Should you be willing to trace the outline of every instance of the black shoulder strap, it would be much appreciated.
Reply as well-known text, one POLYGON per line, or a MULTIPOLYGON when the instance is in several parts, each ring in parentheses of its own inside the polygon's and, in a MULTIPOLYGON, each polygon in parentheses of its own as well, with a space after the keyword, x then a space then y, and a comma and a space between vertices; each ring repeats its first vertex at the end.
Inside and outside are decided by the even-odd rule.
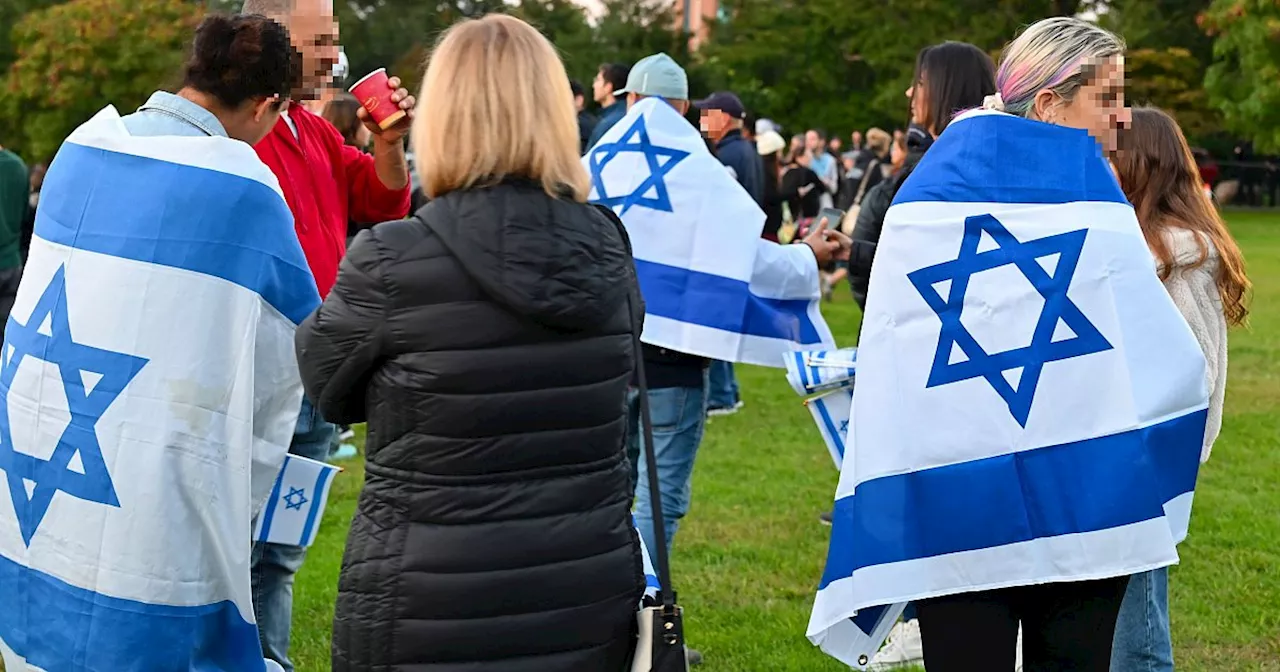
MULTIPOLYGON (((672 614, 677 603, 676 593, 670 574, 669 560, 656 461, 653 451, 653 431, 641 340, 644 313, 642 305, 637 305, 639 297, 639 286, 633 265, 632 276, 634 291, 628 293, 629 312, 632 316, 632 329, 633 359, 636 372, 641 429, 643 440, 642 452, 646 463, 656 549, 649 549, 656 561, 663 611, 672 614)), ((617 227, 627 249, 628 255, 632 255, 631 244, 623 223, 612 210, 603 206, 598 206, 617 227)))

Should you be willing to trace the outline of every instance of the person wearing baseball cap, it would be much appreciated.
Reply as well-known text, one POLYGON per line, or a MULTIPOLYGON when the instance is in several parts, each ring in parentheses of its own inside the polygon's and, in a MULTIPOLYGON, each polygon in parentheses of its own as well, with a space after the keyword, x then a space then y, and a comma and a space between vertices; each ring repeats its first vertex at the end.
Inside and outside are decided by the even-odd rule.
MULTIPOLYGON (((763 206, 764 178, 762 161, 752 143, 745 138, 743 131, 746 112, 741 100, 732 92, 719 91, 693 104, 700 112, 700 128, 703 134, 714 143, 714 153, 757 204, 763 206)), ((713 361, 710 366, 708 414, 712 416, 735 414, 743 406, 733 364, 729 362, 713 361)))
POLYGON ((649 97, 659 97, 665 100, 683 116, 689 111, 688 79, 685 70, 669 56, 664 53, 657 53, 640 60, 631 68, 625 87, 614 94, 626 96, 628 110, 640 100, 649 97))
POLYGON ((722 163, 731 169, 737 180, 759 205, 763 202, 763 172, 759 155, 743 133, 746 111, 740 99, 732 92, 720 91, 692 104, 700 111, 700 128, 703 134, 715 143, 714 151, 722 163))

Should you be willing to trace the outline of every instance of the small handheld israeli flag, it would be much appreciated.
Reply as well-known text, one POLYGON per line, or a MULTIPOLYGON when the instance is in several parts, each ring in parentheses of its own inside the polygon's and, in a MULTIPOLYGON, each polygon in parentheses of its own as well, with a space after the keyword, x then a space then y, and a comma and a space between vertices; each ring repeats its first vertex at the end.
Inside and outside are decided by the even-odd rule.
POLYGON ((805 405, 811 413, 827 447, 831 454, 837 470, 841 469, 846 443, 846 439, 850 420, 853 395, 852 388, 842 388, 827 392, 819 396, 805 401, 805 405))
POLYGON ((256 520, 253 538, 258 541, 300 547, 310 547, 316 538, 334 476, 341 468, 301 456, 288 454, 270 496, 256 520))
POLYGON ((303 394, 292 343, 296 324, 319 305, 319 296, 276 179, 249 145, 223 137, 132 137, 113 108, 107 108, 68 137, 48 171, 23 278, 5 332, 0 375, 0 565, 0 650, 7 672, 49 670, 266 670, 251 600, 250 557, 253 513, 266 499, 290 444, 303 394))
POLYGON ((899 191, 888 213, 869 287, 859 351, 851 424, 836 498, 829 552, 807 633, 812 642, 849 665, 860 665, 879 646, 855 620, 910 600, 1013 586, 1124 576, 1178 562, 1176 545, 1186 532, 1205 428, 1208 393, 1201 349, 1158 278, 1138 223, 1096 143, 1085 132, 982 110, 960 115, 943 133, 899 191))
POLYGON ((646 311, 642 342, 719 360, 779 367, 782 353, 801 348, 832 347, 832 336, 820 312, 819 270, 808 245, 780 245, 760 238, 766 215, 707 148, 697 131, 663 99, 649 97, 637 103, 583 158, 592 178, 591 200, 615 209, 628 230, 646 311))
POLYGON ((803 396, 852 387, 856 371, 856 353, 854 349, 831 351, 799 351, 788 353, 783 357, 787 380, 797 394, 803 396))

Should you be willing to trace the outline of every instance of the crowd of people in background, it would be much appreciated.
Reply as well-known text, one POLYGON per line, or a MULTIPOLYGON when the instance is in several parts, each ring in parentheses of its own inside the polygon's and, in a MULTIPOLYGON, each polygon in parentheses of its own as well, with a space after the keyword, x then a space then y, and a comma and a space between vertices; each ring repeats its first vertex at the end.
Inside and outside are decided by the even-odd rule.
MULTIPOLYGON (((866 128, 838 137, 818 128, 789 129, 753 114, 733 91, 717 91, 695 100, 679 65, 662 53, 629 65, 602 64, 589 88, 568 80, 551 44, 518 19, 497 16, 462 24, 440 41, 422 89, 436 101, 431 119, 380 129, 339 85, 336 24, 323 1, 249 0, 243 10, 288 27, 304 68, 292 99, 321 105, 277 104, 279 121, 244 139, 277 177, 324 305, 300 330, 300 363, 307 390, 291 452, 322 460, 356 451, 332 423, 371 423, 369 478, 348 544, 334 627, 334 670, 448 669, 479 660, 480 645, 500 648, 537 669, 620 670, 628 659, 639 577, 631 544, 632 493, 642 536, 661 505, 669 546, 690 507, 693 462, 708 420, 745 408, 732 364, 645 345, 639 363, 630 361, 634 302, 640 302, 620 222, 587 203, 589 188, 578 161, 644 97, 662 97, 696 119, 710 149, 765 213, 762 239, 811 246, 828 300, 842 281, 864 306, 877 244, 893 197, 955 115, 1001 92, 1010 113, 1040 119, 1035 96, 1062 80, 1009 83, 982 49, 950 41, 921 50, 904 102, 905 128, 866 128), (663 501, 652 503, 644 487, 636 396, 630 377, 634 366, 645 366, 654 413, 677 419, 654 429, 663 501), (542 253, 604 260, 589 269, 549 269, 504 248, 515 240, 542 253), (527 494, 503 472, 538 471, 549 494, 518 510, 501 507, 527 494), (483 107, 485 100, 512 102, 520 95, 555 118, 546 128, 530 127, 532 117, 483 107), (414 479, 442 469, 473 478, 463 487, 414 479), (476 573, 462 549, 488 548, 491 569, 476 573), (397 629, 418 633, 407 650, 382 648, 397 629), (567 557, 540 556, 549 529, 567 557), (550 298, 534 290, 550 281, 566 290, 550 298), (467 438, 483 429, 497 438, 467 438), (503 568, 517 567, 514 584, 503 568)), ((921 662, 921 622, 932 671, 962 670, 989 641, 1010 639, 1020 617, 1037 654, 1072 646, 1087 670, 1105 669, 1115 631, 1117 656, 1168 657, 1167 575, 1158 569, 1140 583, 1118 580, 929 600, 911 611, 881 665, 921 662), (1122 603, 1163 610, 1163 631, 1144 634, 1122 603)), ((1135 130, 1152 138, 1131 147, 1161 152, 1142 159, 1107 146, 1162 269, 1211 357, 1216 409, 1222 405, 1226 325, 1243 321, 1245 280, 1238 251, 1213 209, 1193 195, 1218 177, 1207 155, 1194 162, 1173 119, 1149 109, 1134 117, 1135 130)), ((0 320, 13 307, 45 173, 0 147, 0 320)), ((254 605, 264 653, 288 671, 293 580, 306 549, 257 543, 253 555, 254 605)), ((129 123, 136 133, 212 133, 207 106, 159 91, 129 123)), ((1066 40, 1080 40, 1102 63, 1123 53, 1123 44, 1097 29, 1055 27, 1031 35, 1042 49, 1005 58, 1052 58, 1066 40)), ((395 103, 414 109, 410 92, 397 90, 395 103)))

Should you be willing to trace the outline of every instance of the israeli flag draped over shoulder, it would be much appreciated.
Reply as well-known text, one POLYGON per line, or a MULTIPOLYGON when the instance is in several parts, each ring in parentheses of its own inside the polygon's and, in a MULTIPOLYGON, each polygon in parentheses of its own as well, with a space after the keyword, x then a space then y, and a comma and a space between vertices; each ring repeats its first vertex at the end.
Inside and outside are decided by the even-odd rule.
POLYGON ((1197 342, 1161 284, 1134 215, 1096 143, 1083 131, 975 110, 961 116, 941 135, 900 190, 888 213, 870 284, 858 355, 850 428, 836 499, 829 554, 806 635, 843 663, 862 666, 882 641, 885 622, 907 601, 986 589, 1123 576, 1177 563, 1176 545, 1186 534, 1207 415, 1205 363, 1197 342))
POLYGON ((661 98, 647 98, 637 103, 582 159, 592 177, 591 200, 614 209, 628 229, 646 310, 642 339, 647 344, 719 360, 780 367, 785 351, 832 346, 833 338, 821 314, 818 270, 808 246, 777 244, 760 238, 766 215, 707 148, 697 130, 661 98))
POLYGON ((0 497, 0 646, 7 670, 265 670, 252 606, 249 571, 253 515, 268 497, 292 437, 303 393, 293 348, 295 326, 320 303, 277 181, 248 145, 227 138, 133 137, 110 106, 69 136, 48 171, 25 272, 5 334, 0 381, 0 467, 5 476, 0 497))

